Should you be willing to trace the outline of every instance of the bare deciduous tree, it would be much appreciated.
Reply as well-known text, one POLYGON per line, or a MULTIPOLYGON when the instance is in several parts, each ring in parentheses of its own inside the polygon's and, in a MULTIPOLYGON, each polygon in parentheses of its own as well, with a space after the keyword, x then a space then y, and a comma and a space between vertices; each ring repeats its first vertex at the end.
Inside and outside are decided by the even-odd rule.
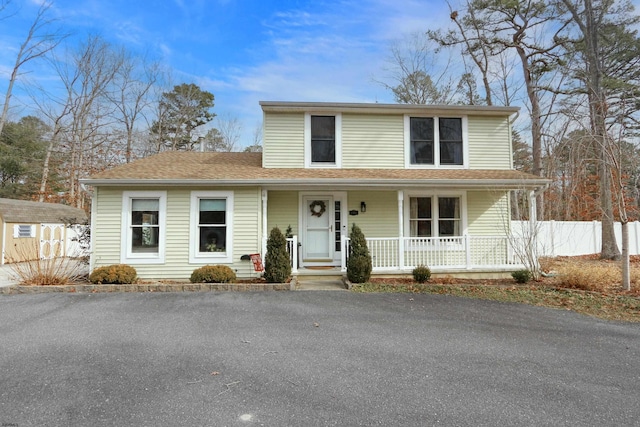
MULTIPOLYGON (((33 22, 23 42, 19 47, 14 66, 11 73, 7 89, 5 93, 4 103, 0 117, 0 134, 8 117, 8 113, 14 86, 18 78, 21 68, 27 63, 44 56, 58 45, 66 35, 57 30, 50 32, 45 31, 51 26, 54 21, 47 18, 47 13, 51 7, 51 2, 42 2, 39 7, 33 22)), ((0 11, 5 10, 10 1, 2 1, 0 4, 0 11)))

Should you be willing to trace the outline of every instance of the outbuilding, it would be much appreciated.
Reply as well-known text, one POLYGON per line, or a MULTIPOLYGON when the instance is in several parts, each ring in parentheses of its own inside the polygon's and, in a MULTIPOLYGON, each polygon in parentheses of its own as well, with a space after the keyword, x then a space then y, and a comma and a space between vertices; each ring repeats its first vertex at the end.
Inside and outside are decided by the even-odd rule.
POLYGON ((59 204, 0 198, 0 235, 1 253, 0 264, 25 261, 29 259, 44 258, 50 258, 56 256, 77 256, 78 246, 74 238, 78 235, 79 227, 87 222, 87 214, 81 209, 59 204))

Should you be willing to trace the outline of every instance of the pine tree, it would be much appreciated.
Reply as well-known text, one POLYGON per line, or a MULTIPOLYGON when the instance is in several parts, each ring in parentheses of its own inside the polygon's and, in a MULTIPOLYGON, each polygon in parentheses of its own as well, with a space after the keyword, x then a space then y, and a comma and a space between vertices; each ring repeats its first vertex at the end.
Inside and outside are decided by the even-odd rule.
POLYGON ((371 275, 372 267, 372 261, 365 237, 360 228, 355 224, 353 224, 350 236, 350 252, 347 264, 347 279, 353 283, 363 283, 368 281, 371 275))
POLYGON ((287 242, 285 237, 277 226, 271 230, 270 235, 267 241, 267 253, 265 257, 265 269, 264 278, 269 283, 284 283, 289 277, 291 273, 291 267, 290 258, 287 249, 287 242))

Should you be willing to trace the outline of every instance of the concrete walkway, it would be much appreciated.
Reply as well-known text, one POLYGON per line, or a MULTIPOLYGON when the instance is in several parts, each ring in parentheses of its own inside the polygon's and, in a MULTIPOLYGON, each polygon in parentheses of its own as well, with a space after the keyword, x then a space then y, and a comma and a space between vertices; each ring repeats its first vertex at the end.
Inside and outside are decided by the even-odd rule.
POLYGON ((14 273, 10 266, 6 264, 4 265, 0 265, 0 287, 10 286, 11 285, 17 283, 17 282, 14 277, 14 273))

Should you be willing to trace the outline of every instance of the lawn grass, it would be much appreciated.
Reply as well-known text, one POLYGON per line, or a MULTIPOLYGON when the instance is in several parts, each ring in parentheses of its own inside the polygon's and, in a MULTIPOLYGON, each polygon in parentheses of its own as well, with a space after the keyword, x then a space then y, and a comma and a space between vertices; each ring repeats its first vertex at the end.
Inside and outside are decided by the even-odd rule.
POLYGON ((640 322, 640 297, 618 293, 607 293, 534 285, 517 285, 511 286, 456 284, 380 283, 366 283, 352 286, 353 292, 396 292, 442 294, 463 297, 506 302, 520 303, 569 310, 603 319, 630 322, 640 322))

